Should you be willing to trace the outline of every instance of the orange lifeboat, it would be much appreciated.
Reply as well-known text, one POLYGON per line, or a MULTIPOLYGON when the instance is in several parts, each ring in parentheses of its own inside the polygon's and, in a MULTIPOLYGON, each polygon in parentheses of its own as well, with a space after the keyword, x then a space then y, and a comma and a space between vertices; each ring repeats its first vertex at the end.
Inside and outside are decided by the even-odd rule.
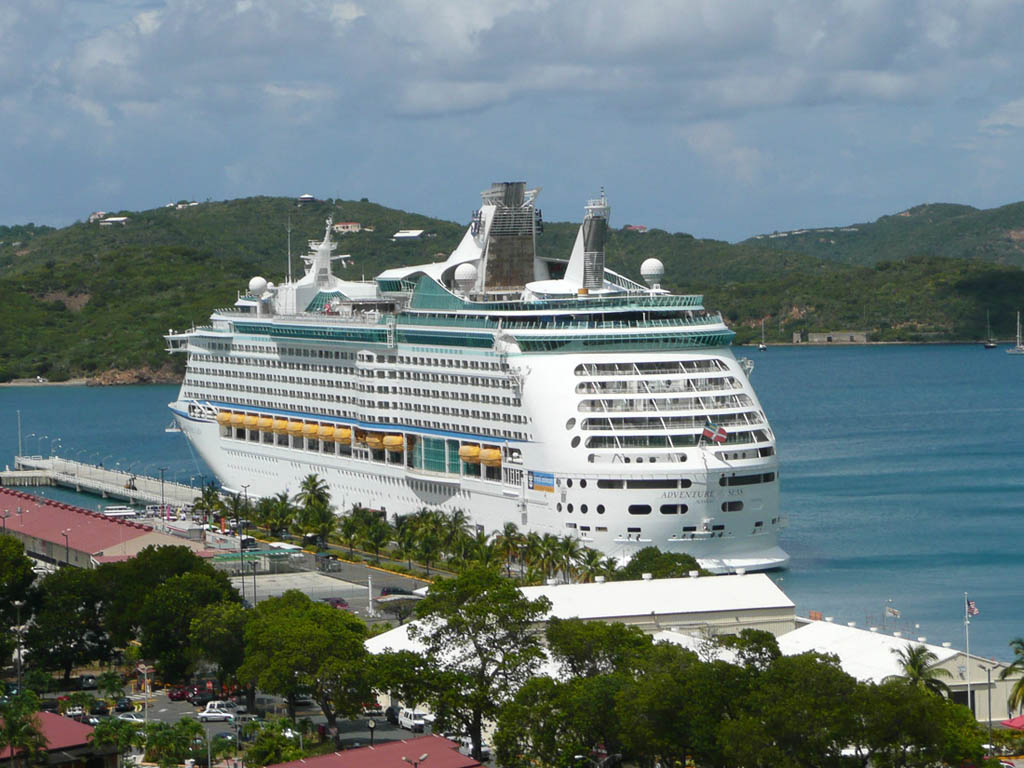
POLYGON ((318 432, 318 437, 322 440, 333 440, 335 429, 334 425, 320 425, 318 432))
POLYGON ((478 464, 480 461, 480 446, 476 444, 463 444, 459 449, 459 457, 463 462, 471 464, 478 464))
POLYGON ((383 447, 390 452, 402 452, 405 447, 405 438, 401 435, 386 435, 383 439, 383 447))
POLYGON ((287 427, 287 432, 292 435, 301 435, 303 430, 303 423, 300 421, 289 421, 287 427))
POLYGON ((255 429, 258 425, 259 420, 257 416, 252 414, 249 414, 244 417, 244 426, 251 429, 255 429))
POLYGON ((383 436, 379 433, 367 433, 365 441, 368 447, 373 450, 383 450, 383 436))
POLYGON ((315 423, 307 423, 303 425, 302 432, 303 436, 310 438, 315 438, 319 431, 319 425, 315 423))
POLYGON ((218 412, 216 419, 217 423, 222 426, 226 426, 230 424, 232 415, 230 411, 222 410, 218 412))
POLYGON ((341 443, 349 443, 351 440, 352 430, 347 427, 335 427, 333 437, 334 441, 341 443))
POLYGON ((500 467, 501 465, 502 457, 501 450, 493 447, 488 447, 480 450, 479 459, 482 464, 488 467, 500 467))
POLYGON ((288 421, 285 419, 274 419, 272 427, 273 431, 278 434, 283 434, 287 432, 288 428, 288 421))
POLYGON ((236 413, 231 414, 230 422, 234 426, 239 426, 239 427, 244 425, 245 417, 244 413, 236 413))

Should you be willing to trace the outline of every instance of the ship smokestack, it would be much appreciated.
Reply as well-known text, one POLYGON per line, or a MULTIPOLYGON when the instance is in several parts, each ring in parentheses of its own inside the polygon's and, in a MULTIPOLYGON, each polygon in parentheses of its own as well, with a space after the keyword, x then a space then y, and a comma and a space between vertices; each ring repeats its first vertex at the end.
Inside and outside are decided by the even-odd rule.
POLYGON ((610 212, 610 208, 603 187, 600 198, 588 201, 583 225, 584 259, 583 289, 598 289, 603 288, 605 264, 605 244, 607 240, 610 212))

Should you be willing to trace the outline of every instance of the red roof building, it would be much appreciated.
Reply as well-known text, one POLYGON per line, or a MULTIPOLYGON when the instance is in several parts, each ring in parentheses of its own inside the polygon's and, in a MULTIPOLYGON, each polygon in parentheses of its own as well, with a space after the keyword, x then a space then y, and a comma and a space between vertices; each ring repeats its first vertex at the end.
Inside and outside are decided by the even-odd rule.
POLYGON ((3 531, 21 540, 27 554, 42 560, 86 568, 93 567, 104 557, 132 557, 147 546, 185 545, 197 550, 200 544, 154 530, 152 526, 117 518, 112 518, 93 511, 8 488, 0 488, 0 515, 3 521, 3 531))
POLYGON ((267 768, 379 768, 383 766, 401 766, 405 757, 409 762, 424 762, 424 768, 478 768, 481 764, 473 758, 458 752, 458 743, 436 735, 427 735, 416 738, 381 743, 377 745, 357 748, 275 765, 267 768))
MULTIPOLYGON (((114 768, 117 762, 116 748, 112 746, 96 747, 91 740, 93 727, 50 712, 37 712, 39 726, 47 743, 47 752, 43 764, 65 768, 114 768)), ((0 752, 0 762, 9 761, 13 755, 10 747, 5 747, 0 752)))

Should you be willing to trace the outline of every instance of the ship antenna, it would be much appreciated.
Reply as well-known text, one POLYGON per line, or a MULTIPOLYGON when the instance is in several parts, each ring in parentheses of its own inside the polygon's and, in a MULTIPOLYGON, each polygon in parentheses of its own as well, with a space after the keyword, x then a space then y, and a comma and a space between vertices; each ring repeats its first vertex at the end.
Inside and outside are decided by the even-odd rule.
POLYGON ((287 234, 288 232, 288 283, 292 282, 292 269, 291 246, 291 234, 292 230, 290 218, 290 213, 288 219, 287 234))

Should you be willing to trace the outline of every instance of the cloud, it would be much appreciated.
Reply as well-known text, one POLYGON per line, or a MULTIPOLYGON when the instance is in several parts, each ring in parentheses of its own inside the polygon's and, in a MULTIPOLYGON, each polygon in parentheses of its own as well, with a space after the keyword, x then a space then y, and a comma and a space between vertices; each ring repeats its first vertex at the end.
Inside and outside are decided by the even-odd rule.
POLYGON ((979 128, 984 132, 992 134, 1001 135, 1008 133, 1010 129, 1019 129, 1024 128, 1024 98, 1020 98, 1000 106, 979 122, 979 128))
POLYGON ((760 179, 767 163, 763 153, 756 148, 739 144, 732 128, 727 124, 720 122, 704 122, 684 128, 681 133, 692 152, 709 163, 719 172, 725 174, 744 186, 752 186, 760 179))

